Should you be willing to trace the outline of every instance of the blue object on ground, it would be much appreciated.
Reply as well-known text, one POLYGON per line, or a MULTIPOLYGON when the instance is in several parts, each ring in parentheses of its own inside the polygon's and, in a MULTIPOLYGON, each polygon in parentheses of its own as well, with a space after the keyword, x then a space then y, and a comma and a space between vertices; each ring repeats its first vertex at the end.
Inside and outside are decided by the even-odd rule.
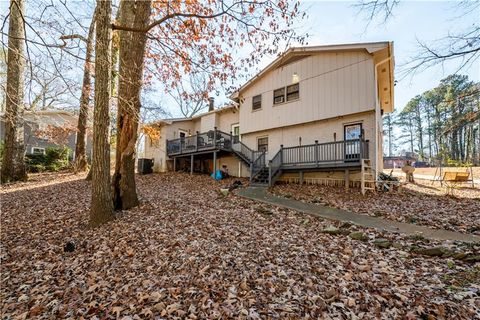
POLYGON ((222 172, 219 170, 215 171, 217 172, 211 174, 211 177, 215 179, 216 180, 221 180, 223 177, 222 172))

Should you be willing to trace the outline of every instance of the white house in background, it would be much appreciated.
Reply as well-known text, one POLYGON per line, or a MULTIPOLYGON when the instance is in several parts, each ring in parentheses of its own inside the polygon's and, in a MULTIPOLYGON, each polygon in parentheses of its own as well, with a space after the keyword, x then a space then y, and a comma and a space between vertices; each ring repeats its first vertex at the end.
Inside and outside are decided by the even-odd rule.
POLYGON ((159 127, 160 138, 155 141, 147 139, 145 146, 146 157, 155 158, 155 171, 180 170, 211 172, 226 165, 231 175, 250 176, 253 183, 261 184, 272 183, 278 180, 343 183, 352 184, 365 178, 362 172, 373 174, 370 169, 380 172, 383 166, 382 139, 382 113, 393 112, 394 68, 393 42, 365 43, 296 47, 288 50, 230 96, 232 104, 222 108, 189 118, 161 120, 153 124, 159 127))

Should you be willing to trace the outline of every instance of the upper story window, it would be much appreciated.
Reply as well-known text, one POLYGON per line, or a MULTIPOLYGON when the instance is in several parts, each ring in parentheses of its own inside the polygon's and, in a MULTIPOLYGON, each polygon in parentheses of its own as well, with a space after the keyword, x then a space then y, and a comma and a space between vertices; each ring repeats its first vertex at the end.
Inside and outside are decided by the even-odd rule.
POLYGON ((261 109, 262 94, 255 96, 252 99, 252 110, 256 110, 261 109))
POLYGON ((299 99, 299 83, 296 83, 285 87, 274 90, 274 104, 278 104, 299 99))
POLYGON ((277 104, 285 102, 285 88, 282 88, 274 90, 274 104, 277 104))
POLYGON ((289 101, 299 99, 299 83, 294 84, 289 86, 287 86, 287 95, 286 100, 289 101))

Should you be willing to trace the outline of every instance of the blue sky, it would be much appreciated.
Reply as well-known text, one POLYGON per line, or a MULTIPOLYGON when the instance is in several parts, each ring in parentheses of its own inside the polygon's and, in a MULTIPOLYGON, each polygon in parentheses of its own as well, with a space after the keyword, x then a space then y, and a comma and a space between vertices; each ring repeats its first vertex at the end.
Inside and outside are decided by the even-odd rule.
MULTIPOLYGON (((374 22, 368 26, 364 15, 358 13, 358 9, 353 6, 359 2, 343 1, 305 1, 304 6, 309 16, 303 27, 310 34, 309 45, 340 43, 378 41, 394 41, 395 58, 397 68, 409 60, 418 50, 417 39, 428 42, 439 39, 451 33, 467 28, 480 20, 480 11, 461 16, 462 12, 457 7, 458 2, 438 1, 411 1, 401 0, 394 12, 394 16, 385 24, 374 22)), ((399 81, 395 88, 395 109, 401 109, 413 97, 437 85, 441 79, 455 71, 458 63, 454 62, 431 68, 412 77, 408 77, 399 81)), ((480 61, 478 61, 467 70, 463 70, 461 74, 467 74, 472 80, 480 81, 480 61)))
MULTIPOLYGON (((401 0, 398 6, 394 9, 394 14, 385 24, 374 21, 368 24, 365 13, 360 13, 356 6, 360 1, 335 1, 301 0, 302 7, 308 16, 297 28, 300 33, 305 32, 309 34, 308 45, 320 45, 380 41, 394 41, 396 71, 400 70, 402 65, 406 63, 419 50, 417 39, 423 42, 430 43, 442 38, 451 33, 459 32, 466 29, 480 19, 480 12, 471 12, 467 14, 458 8, 458 1, 417 1, 401 0)), ((442 65, 438 65, 416 74, 402 79, 396 77, 397 83, 395 90, 395 110, 401 110, 411 98, 438 85, 439 81, 457 70, 459 61, 451 61, 442 65)), ((471 80, 480 81, 480 61, 477 61, 467 69, 463 69, 460 73, 468 75, 471 80)), ((256 69, 248 72, 253 75, 276 58, 276 55, 264 57, 256 69)), ((172 104, 171 108, 167 97, 165 105, 173 115, 180 116, 179 111, 172 104)), ((228 99, 221 94, 217 99, 217 106, 228 102, 228 99)))

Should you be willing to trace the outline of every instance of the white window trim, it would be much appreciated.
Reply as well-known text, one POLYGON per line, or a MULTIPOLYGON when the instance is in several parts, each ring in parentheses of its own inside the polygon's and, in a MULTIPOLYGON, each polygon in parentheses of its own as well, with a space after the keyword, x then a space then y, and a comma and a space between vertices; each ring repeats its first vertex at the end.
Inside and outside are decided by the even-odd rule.
POLYGON ((180 133, 184 133, 185 134, 185 138, 187 138, 189 136, 189 132, 186 130, 178 129, 178 138, 180 138, 180 133))
POLYGON ((41 154, 39 153, 35 153, 34 149, 35 150, 36 149, 41 150, 43 155, 45 155, 45 148, 39 147, 32 147, 31 150, 32 154, 41 154))
POLYGON ((231 131, 233 136, 235 131, 234 128, 238 127, 239 129, 239 141, 241 141, 240 125, 239 123, 235 123, 231 125, 231 131))
POLYGON ((256 147, 258 151, 258 140, 260 139, 267 138, 267 149, 266 153, 268 153, 269 145, 270 143, 268 135, 263 135, 265 136, 260 136, 256 138, 256 147))

